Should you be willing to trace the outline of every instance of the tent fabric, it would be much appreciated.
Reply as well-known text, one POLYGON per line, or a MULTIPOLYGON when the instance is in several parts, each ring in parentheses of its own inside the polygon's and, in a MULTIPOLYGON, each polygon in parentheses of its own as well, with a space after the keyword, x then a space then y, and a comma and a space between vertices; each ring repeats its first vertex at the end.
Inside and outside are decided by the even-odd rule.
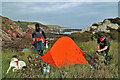
POLYGON ((88 64, 88 63, 85 58, 85 54, 75 43, 71 38, 67 37, 63 37, 59 39, 58 39, 53 46, 49 51, 49 52, 45 54, 42 58, 43 61, 57 68, 60 68, 66 66, 78 64, 82 64, 84 65, 88 64))

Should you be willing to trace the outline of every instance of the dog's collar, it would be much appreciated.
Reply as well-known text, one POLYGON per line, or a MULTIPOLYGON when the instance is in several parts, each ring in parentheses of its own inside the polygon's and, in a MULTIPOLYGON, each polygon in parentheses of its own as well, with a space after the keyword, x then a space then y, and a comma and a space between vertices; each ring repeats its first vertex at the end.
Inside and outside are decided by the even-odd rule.
POLYGON ((18 61, 15 61, 17 65, 18 67, 18 61))

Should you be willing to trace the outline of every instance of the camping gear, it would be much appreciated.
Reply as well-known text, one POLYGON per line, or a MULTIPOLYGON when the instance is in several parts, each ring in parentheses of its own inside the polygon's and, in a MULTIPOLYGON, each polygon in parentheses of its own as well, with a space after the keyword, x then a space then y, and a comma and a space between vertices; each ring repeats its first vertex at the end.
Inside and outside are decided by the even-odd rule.
POLYGON ((48 43, 46 43, 46 49, 48 49, 48 43))
POLYGON ((47 70, 45 66, 43 70, 44 72, 45 75, 47 72, 47 70))
MULTIPOLYGON (((38 42, 42 41, 43 44, 45 41, 46 40, 42 37, 39 38, 35 37, 35 40, 38 42)), ((35 41, 33 41, 32 45, 36 44, 35 43, 35 41)))
POLYGON ((48 63, 47 68, 47 73, 51 72, 50 71, 50 65, 48 63))
POLYGON ((90 65, 89 65, 91 69, 95 69, 90 65))
POLYGON ((42 57, 42 60, 47 63, 57 68, 60 68, 66 66, 78 64, 82 64, 84 65, 88 64, 88 63, 85 58, 85 54, 75 43, 71 38, 67 37, 63 37, 59 39, 58 39, 51 49, 50 48, 49 52, 42 57))
POLYGON ((43 70, 44 74, 51 72, 50 71, 50 65, 48 64, 43 64, 43 68, 44 66, 43 70))

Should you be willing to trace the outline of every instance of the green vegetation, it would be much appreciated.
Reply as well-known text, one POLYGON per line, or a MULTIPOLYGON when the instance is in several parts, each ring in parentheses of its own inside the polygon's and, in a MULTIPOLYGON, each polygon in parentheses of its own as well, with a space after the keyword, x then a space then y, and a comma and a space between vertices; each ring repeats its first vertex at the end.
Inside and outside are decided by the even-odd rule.
MULTIPOLYGON (((12 24, 16 24, 16 25, 21 27, 23 30, 24 33, 28 28, 28 25, 34 25, 39 22, 31 22, 17 21, 13 21, 6 17, 2 17, 1 15, 2 21, 2 30, 5 26, 5 29, 9 30, 8 29, 10 28, 7 28, 11 25, 15 26, 12 24)), ((44 29, 48 29, 49 27, 45 25, 39 23, 40 27, 42 27, 44 29)), ((15 29, 16 29, 16 28, 15 27, 15 29)), ((32 29, 33 29, 33 28, 32 27, 32 29)))
POLYGON ((91 32, 86 32, 82 33, 74 33, 67 35, 70 37, 74 40, 77 41, 82 42, 86 42, 91 40, 91 36, 92 36, 91 32))
POLYGON ((46 25, 49 29, 51 28, 56 29, 63 28, 58 25, 46 25))
MULTIPOLYGON (((64 67, 60 69, 55 68, 51 66, 51 71, 50 73, 45 75, 46 74, 44 74, 40 76, 37 77, 40 78, 118 78, 118 44, 119 46, 118 42, 112 40, 110 43, 111 43, 111 47, 110 50, 109 55, 111 55, 113 59, 111 60, 110 64, 106 66, 102 66, 102 69, 100 70, 91 70, 89 66, 90 65, 76 65, 72 66, 64 67)), ((10 71, 7 75, 5 74, 9 66, 9 64, 10 60, 13 55, 18 54, 17 52, 13 53, 14 52, 5 52, 7 53, 2 53, 2 78, 6 77, 7 78, 20 78, 21 73, 16 73, 12 72, 12 68, 10 71)), ((75 41, 78 46, 86 53, 86 58, 88 61, 88 55, 91 55, 92 57, 93 53, 97 50, 97 45, 96 41, 81 42, 75 41)), ((27 64, 28 62, 27 57, 29 56, 27 55, 34 54, 33 51, 29 51, 24 53, 26 54, 18 59, 21 60, 22 60, 26 62, 27 64)), ((45 51, 44 52, 45 55, 50 49, 50 48, 45 51)))
MULTIPOLYGON (((110 41, 111 45, 110 50, 108 55, 112 56, 112 59, 108 65, 103 65, 101 70, 91 70, 89 66, 90 65, 78 65, 78 64, 71 66, 60 68, 62 69, 55 68, 51 66, 51 72, 48 74, 46 74, 38 75, 37 79, 38 78, 118 78, 118 64, 119 66, 118 59, 118 47, 120 43, 119 42, 119 36, 118 38, 120 31, 120 27, 118 30, 110 29, 110 33, 99 32, 94 34, 92 34, 92 32, 77 33, 73 33, 68 35, 65 35, 73 39, 75 42, 86 54, 85 58, 89 63, 89 57, 88 55, 92 56, 95 52, 97 49, 97 43, 96 41, 99 36, 99 34, 104 33, 106 37, 110 39, 110 41), (91 36, 95 37, 94 38, 93 41, 91 41, 91 36)), ((22 73, 18 72, 13 72, 12 69, 10 70, 8 74, 6 74, 7 69, 9 68, 9 64, 12 56, 17 54, 18 55, 21 53, 19 52, 11 52, 12 50, 9 51, 5 50, 5 52, 2 52, 2 65, 0 65, 0 69, 2 66, 2 78, 21 78, 22 73)), ((34 25, 38 22, 31 22, 15 21, 15 23, 23 29, 23 33, 24 32, 29 28, 26 26, 30 25, 34 25)), ((28 59, 26 58, 30 55, 34 55, 38 53, 31 51, 33 50, 30 50, 26 52, 25 51, 24 55, 18 57, 19 60, 22 60, 26 62, 27 65, 28 63, 28 59)), ((14 22, 11 20, 5 17, 2 17, 2 21, 9 20, 8 21, 8 22, 6 21, 5 25, 1 27, 3 28, 4 27, 7 29, 8 29, 9 25, 13 25, 14 22)), ((56 40, 50 42, 49 47, 49 49, 45 50, 44 53, 45 54, 49 51, 56 41, 58 39, 54 39, 56 40)), ((44 29, 48 29, 50 28, 45 25, 40 24, 40 27, 43 27, 44 29)), ((19 49, 22 47, 17 47, 24 44, 19 44, 15 46, 19 49)), ((34 72, 33 70, 33 73, 40 73, 36 71, 34 72)), ((21 43, 28 44, 27 42, 23 42, 21 43)), ((33 75, 32 79, 33 78, 37 78, 33 75)), ((29 45, 25 46, 27 47, 29 45)), ((29 42, 31 43, 30 40, 29 42)), ((12 49, 11 47, 10 49, 12 49)), ((10 45, 9 46, 10 48, 10 45)))
MULTIPOLYGON (((18 24, 17 25, 21 27, 23 30, 24 33, 28 28, 28 25, 34 25, 38 22, 28 22, 20 21, 16 21, 14 22, 18 24)), ((39 23, 40 27, 43 27, 45 29, 49 28, 48 27, 44 25, 39 23)))
POLYGON ((94 34, 93 35, 91 31, 82 33, 74 33, 67 35, 70 37, 75 41, 84 42, 91 41, 92 36, 94 39, 92 40, 98 40, 96 39, 100 36, 99 35, 103 33, 108 39, 112 40, 119 41, 119 36, 120 32, 118 28, 118 30, 112 29, 110 29, 110 33, 100 32, 98 32, 94 34))
POLYGON ((20 26, 23 30, 24 33, 28 28, 28 26, 27 28, 28 24, 23 22, 24 23, 17 21, 19 22, 15 22, 19 25, 17 26, 20 26))

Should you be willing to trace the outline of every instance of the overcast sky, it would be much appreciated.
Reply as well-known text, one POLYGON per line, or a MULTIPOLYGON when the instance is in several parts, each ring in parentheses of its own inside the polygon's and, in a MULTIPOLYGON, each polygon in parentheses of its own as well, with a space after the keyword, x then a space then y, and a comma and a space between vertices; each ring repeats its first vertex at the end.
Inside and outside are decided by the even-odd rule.
POLYGON ((9 18, 15 21, 20 21, 35 22, 39 22, 46 25, 59 25, 63 27, 76 28, 86 28, 92 25, 93 23, 102 21, 107 18, 114 18, 118 16, 118 3, 116 2, 6 2, 2 3, 2 16, 8 17, 9 18))

